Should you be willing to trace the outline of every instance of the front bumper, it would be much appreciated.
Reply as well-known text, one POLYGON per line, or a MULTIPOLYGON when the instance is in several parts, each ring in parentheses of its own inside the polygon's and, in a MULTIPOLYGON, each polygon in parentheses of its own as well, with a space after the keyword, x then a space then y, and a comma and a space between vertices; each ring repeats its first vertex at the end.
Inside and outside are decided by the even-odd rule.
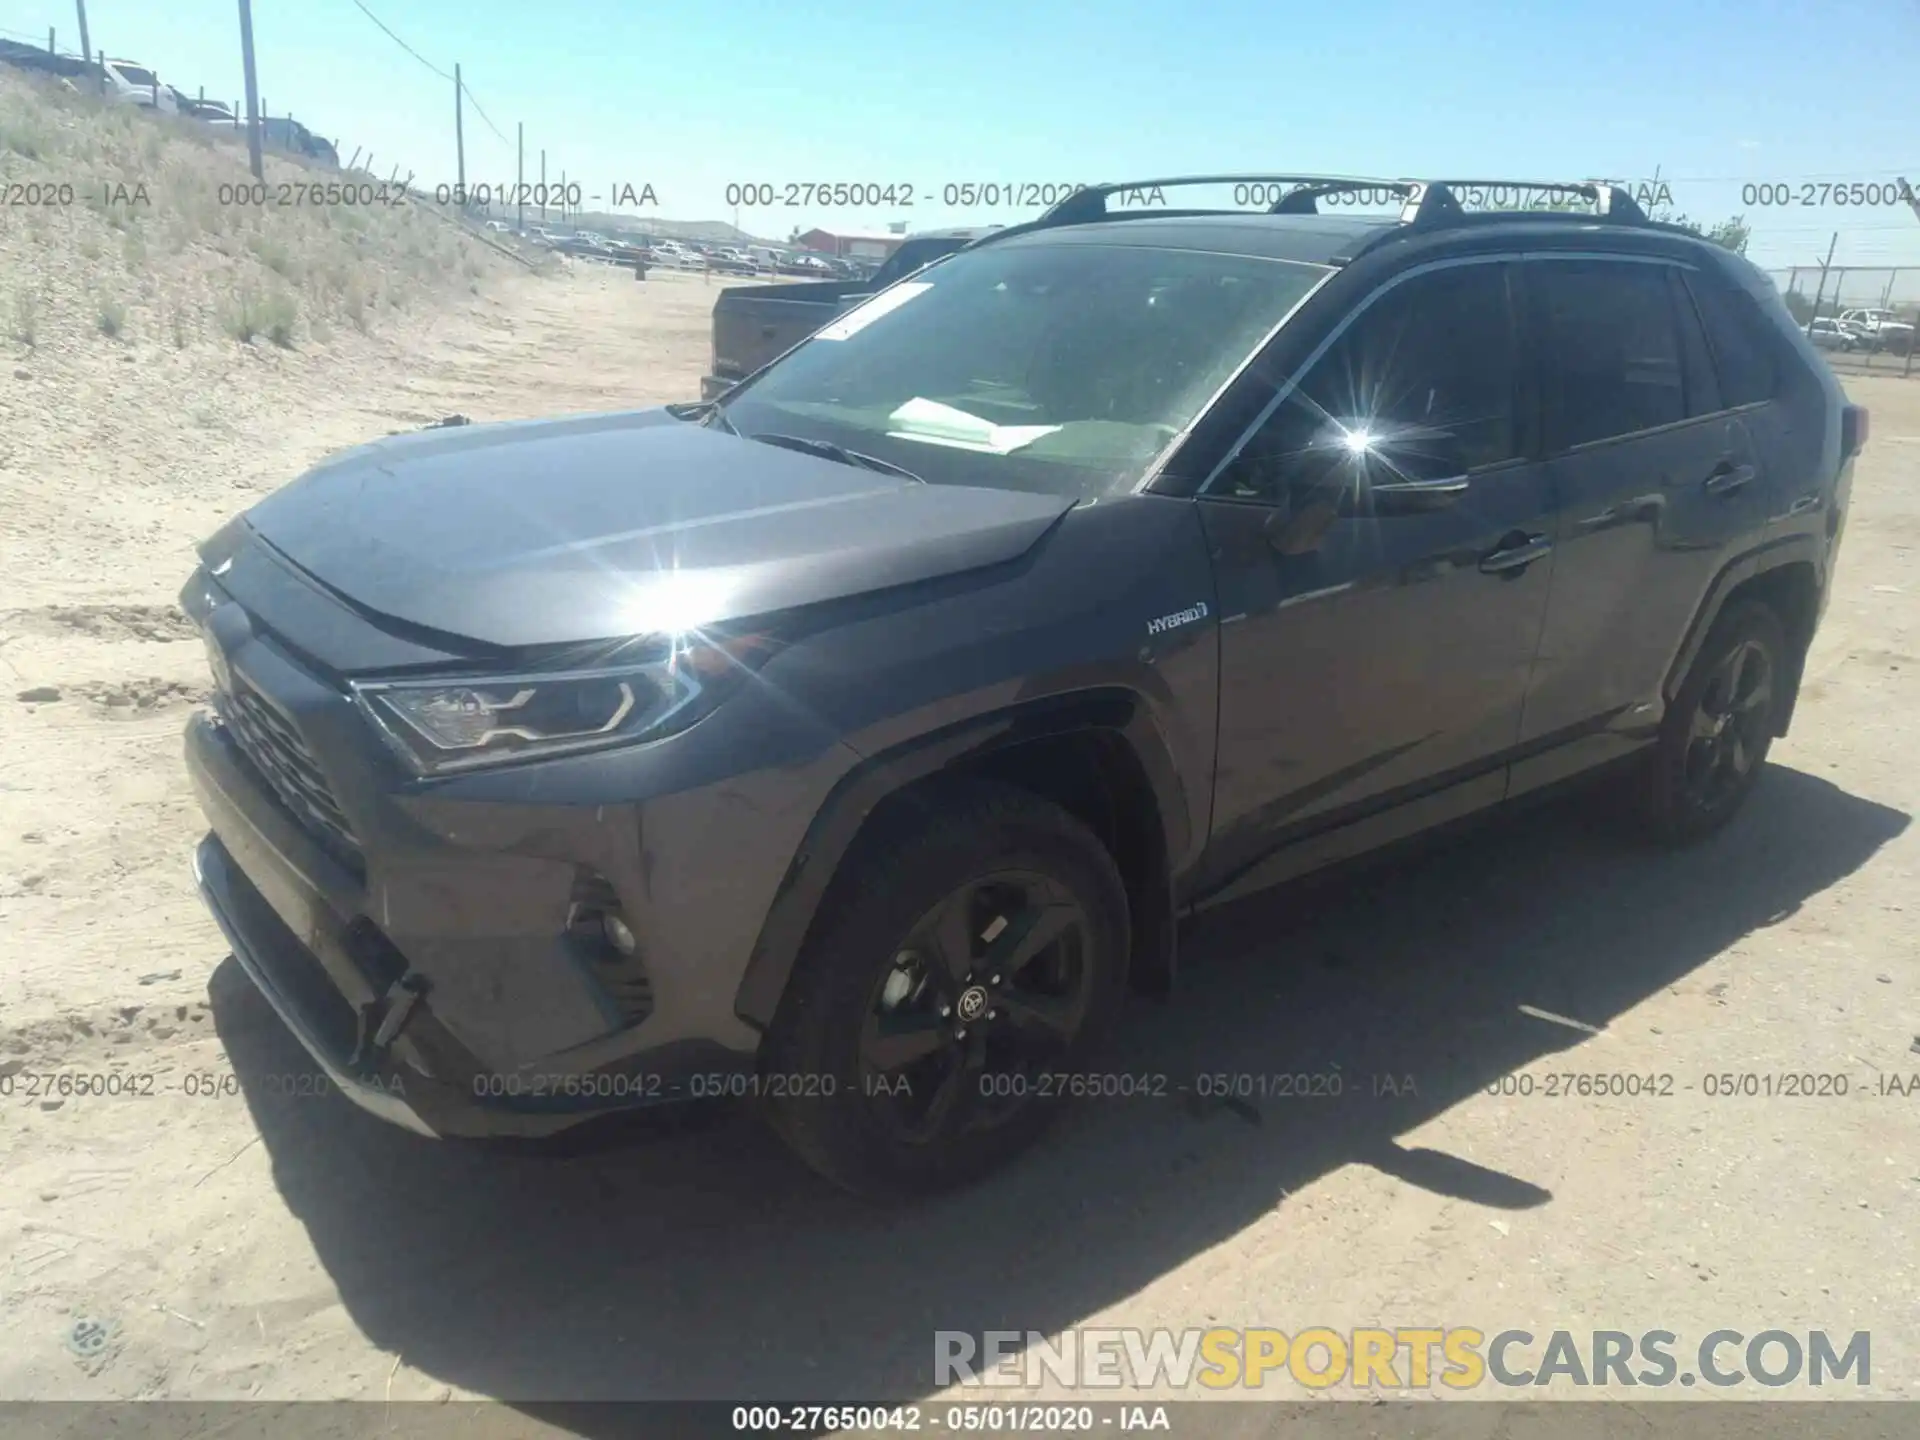
POLYGON ((326 982, 315 975, 315 961, 236 866, 218 837, 209 833, 195 850, 194 872, 201 894, 242 968, 334 1085, 356 1104, 382 1118, 429 1137, 448 1133, 447 1107, 426 1095, 429 1082, 418 1076, 414 1097, 408 1098, 404 1074, 390 1064, 386 1074, 368 1072, 328 1034, 322 1016, 338 1002, 324 991, 326 982), (440 1118, 438 1127, 423 1110, 440 1118))
MULTIPOLYGON (((427 1136, 543 1136, 613 1111, 726 1094, 731 1077, 752 1072, 754 1055, 709 1039, 688 1038, 650 1047, 638 1032, 605 1023, 599 1041, 514 1062, 485 1056, 458 1034, 436 1008, 436 977, 422 974, 356 905, 366 900, 351 876, 251 777, 248 763, 222 725, 197 715, 188 729, 188 768, 213 830, 197 846, 193 866, 201 894, 241 966, 328 1078, 354 1103, 382 1118, 427 1136)), ((503 959, 477 943, 465 958, 480 971, 503 959)), ((439 969, 455 997, 469 988, 439 969)), ((509 1026, 517 1013, 507 1008, 496 1018, 509 1026)))
MULTIPOLYGON (((846 761, 823 753, 816 782, 780 766, 744 774, 717 764, 770 730, 749 705, 660 744, 427 783, 407 776, 342 688, 202 575, 183 597, 226 671, 218 714, 196 714, 185 731, 185 765, 211 829, 194 859, 201 892, 245 970, 321 1067, 356 1104, 419 1132, 440 1135, 540 1135, 610 1111, 734 1092, 757 1063, 761 1032, 735 1009, 762 920, 820 798, 846 761), (576 915, 615 905, 641 943, 630 967, 583 946, 576 915)), ((371 643, 330 601, 258 582, 247 591, 301 631, 303 643, 371 643)))

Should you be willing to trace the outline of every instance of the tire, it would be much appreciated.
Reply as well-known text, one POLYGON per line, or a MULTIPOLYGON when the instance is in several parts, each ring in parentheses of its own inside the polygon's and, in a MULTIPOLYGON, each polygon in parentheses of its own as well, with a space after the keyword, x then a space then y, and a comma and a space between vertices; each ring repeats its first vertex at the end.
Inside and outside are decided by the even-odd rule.
POLYGON ((1010 1159, 1042 1134, 1072 1090, 1059 1077, 1080 1073, 1112 1028, 1124 1001, 1130 939, 1127 894, 1112 857, 1091 830, 1057 805, 1007 785, 967 782, 937 787, 858 844, 835 881, 794 972, 762 1053, 768 1111, 775 1129, 814 1170, 855 1193, 896 1198, 972 1182, 1010 1159), (917 1058, 885 1068, 908 1051, 917 1058))
POLYGON ((1741 809, 1761 774, 1793 673, 1786 631, 1776 612, 1762 601, 1733 601, 1716 621, 1665 716, 1656 746, 1644 773, 1639 806, 1641 823, 1653 839, 1668 844, 1687 844, 1719 831, 1741 809))

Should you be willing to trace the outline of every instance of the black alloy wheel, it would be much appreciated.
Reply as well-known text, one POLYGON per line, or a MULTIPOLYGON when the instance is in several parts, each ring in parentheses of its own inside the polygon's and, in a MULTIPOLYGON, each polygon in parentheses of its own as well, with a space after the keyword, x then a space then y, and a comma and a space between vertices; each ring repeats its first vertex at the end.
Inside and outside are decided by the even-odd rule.
POLYGON ((960 885, 920 918, 875 986, 861 1038, 862 1089, 900 1140, 913 1144, 939 1143, 965 1130, 1005 1124, 1028 1099, 1040 1095, 1043 1076, 1070 1053, 1088 1012, 1093 983, 1088 917, 1067 887, 1045 874, 1003 870, 960 885))

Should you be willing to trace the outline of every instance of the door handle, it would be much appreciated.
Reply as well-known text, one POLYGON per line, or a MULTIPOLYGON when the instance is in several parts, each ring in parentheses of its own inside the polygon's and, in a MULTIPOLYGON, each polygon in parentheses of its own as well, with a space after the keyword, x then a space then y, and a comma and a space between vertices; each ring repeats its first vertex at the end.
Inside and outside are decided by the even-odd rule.
POLYGON ((1479 569, 1486 574, 1515 574, 1548 554, 1554 548, 1545 535, 1529 535, 1488 553, 1479 561, 1479 569))
POLYGON ((1705 480, 1703 487, 1708 494, 1716 496, 1730 495, 1740 490, 1756 478, 1757 471, 1752 464, 1735 465, 1730 462, 1723 462, 1705 480))

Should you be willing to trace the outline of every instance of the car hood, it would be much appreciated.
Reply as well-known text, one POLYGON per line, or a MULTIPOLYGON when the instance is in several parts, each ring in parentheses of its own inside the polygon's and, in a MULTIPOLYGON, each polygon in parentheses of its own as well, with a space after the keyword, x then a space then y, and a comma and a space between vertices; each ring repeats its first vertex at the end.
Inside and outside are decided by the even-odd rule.
POLYGON ((658 410, 428 430, 378 441, 335 456, 255 506, 245 520, 263 540, 321 583, 364 610, 450 635, 508 647, 612 638, 710 624, 934 578, 1017 559, 1075 502, 1067 497, 913 482, 713 431, 658 410))

